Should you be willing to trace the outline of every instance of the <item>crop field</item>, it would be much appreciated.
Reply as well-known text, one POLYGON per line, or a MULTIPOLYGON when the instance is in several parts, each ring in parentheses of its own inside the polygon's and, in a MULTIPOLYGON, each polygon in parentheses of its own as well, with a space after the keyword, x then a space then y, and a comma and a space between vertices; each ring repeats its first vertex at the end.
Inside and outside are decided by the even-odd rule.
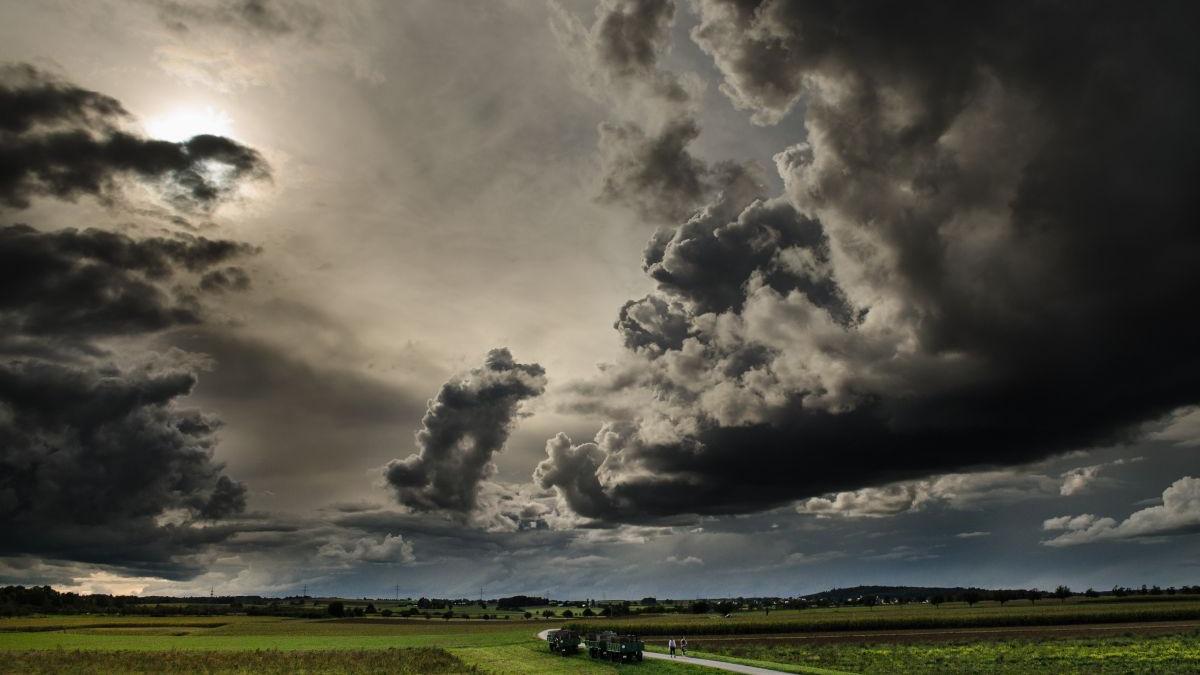
POLYGON ((1063 604, 1044 602, 1033 606, 1028 603, 969 607, 965 605, 934 607, 926 605, 895 605, 872 608, 852 607, 781 611, 765 615, 761 613, 741 613, 725 618, 714 615, 666 615, 613 619, 571 620, 568 625, 577 630, 609 629, 646 635, 692 635, 761 634, 872 630, 1067 625, 1071 624, 1198 620, 1200 616, 1200 604, 1192 601, 1108 604, 1077 603, 1063 604))
MULTIPOLYGON (((534 633, 548 624, 535 621, 498 622, 409 619, 361 619, 315 620, 241 616, 144 618, 140 617, 52 616, 0 620, 0 672, 139 672, 169 670, 181 672, 474 672, 504 674, 543 673, 616 673, 621 666, 590 660, 583 654, 570 658, 552 655, 534 633)), ((637 666, 638 672, 653 675, 712 672, 678 663, 645 662, 637 666)))
POLYGON ((977 641, 957 643, 918 644, 861 644, 805 645, 738 643, 704 645, 703 650, 689 650, 696 656, 723 659, 797 673, 809 673, 816 669, 868 674, 883 673, 978 673, 995 675, 1113 673, 1200 673, 1200 634, 1192 632, 1187 634, 1152 637, 1130 635, 1082 639, 977 641))
MULTIPOLYGON (((589 621, 590 626, 628 630, 644 635, 691 634, 693 655, 801 673, 964 672, 981 673, 1200 672, 1200 635, 1194 627, 1167 627, 1173 634, 1135 635, 1123 626, 1085 638, 1065 631, 1056 639, 1046 625, 1117 621, 1132 623, 1148 617, 1196 618, 1200 603, 1148 603, 1090 604, 1082 603, 934 608, 920 605, 822 609, 736 614, 728 619, 706 615, 673 615, 589 621), (1031 626, 1029 631, 935 641, 927 636, 889 642, 823 644, 813 632, 924 627, 1031 626)), ((236 615, 193 617, 169 617, 74 615, 0 619, 0 672, 136 672, 159 671, 234 673, 242 672, 457 673, 610 673, 633 670, 647 675, 714 672, 678 662, 646 661, 633 666, 591 660, 583 653, 570 658, 552 655, 534 633, 554 623, 544 620, 501 621, 381 618, 307 619, 236 615)), ((661 650, 662 638, 647 640, 651 649, 661 650)))
POLYGON ((269 673, 278 674, 305 672, 377 673, 384 672, 411 675, 482 672, 442 649, 430 648, 394 648, 377 650, 305 651, 284 652, 269 650, 243 651, 170 651, 166 652, 106 650, 96 651, 63 650, 7 652, 0 666, 0 672, 25 673, 171 672, 269 673))

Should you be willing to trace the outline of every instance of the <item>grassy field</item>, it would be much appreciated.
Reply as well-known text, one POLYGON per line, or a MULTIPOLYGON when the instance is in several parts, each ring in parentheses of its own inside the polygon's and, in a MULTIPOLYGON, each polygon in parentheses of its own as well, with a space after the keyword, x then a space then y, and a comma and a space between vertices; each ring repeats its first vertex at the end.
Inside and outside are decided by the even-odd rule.
POLYGON ((1082 639, 977 641, 965 643, 907 644, 858 644, 814 645, 763 644, 709 645, 705 651, 690 651, 695 656, 724 659, 799 673, 810 673, 815 668, 868 674, 881 673, 979 673, 995 675, 1086 673, 1200 673, 1200 634, 1191 634, 1151 637, 1120 636, 1082 639))
MULTIPOLYGON (((387 662, 389 649, 399 659, 411 648, 440 649, 461 662, 460 669, 428 672, 481 672, 501 674, 564 673, 611 674, 622 667, 589 659, 583 654, 570 658, 552 655, 534 633, 548 624, 534 621, 501 622, 381 619, 310 620, 273 617, 228 616, 199 619, 192 617, 124 617, 52 616, 0 620, 0 672, 31 672, 12 664, 30 663, 45 654, 48 672, 139 672, 168 669, 184 672, 239 672, 237 664, 278 663, 277 669, 246 666, 248 672, 407 672, 387 662), (165 653, 178 662, 178 667, 148 669, 140 665, 165 653)), ((653 675, 711 672, 677 663, 647 662, 638 665, 638 672, 653 675)))
POLYGON ((854 607, 780 611, 765 615, 761 613, 738 613, 727 619, 713 615, 667 615, 612 619, 573 620, 568 625, 578 630, 608 629, 650 635, 701 635, 799 633, 807 632, 917 628, 952 628, 1100 623, 1187 620, 1200 619, 1200 602, 1181 601, 1108 604, 1074 603, 1064 604, 1045 602, 1032 606, 1026 603, 995 604, 971 607, 964 605, 934 607, 920 604, 882 606, 874 608, 854 607))
POLYGON ((73 674, 118 672, 241 673, 279 674, 305 672, 372 673, 394 673, 404 675, 475 673, 483 672, 444 650, 432 648, 381 649, 379 650, 300 651, 283 652, 271 650, 243 651, 173 651, 163 652, 141 651, 90 651, 64 650, 7 652, 0 664, 0 672, 73 674))
MULTIPOLYGON (((551 622, 372 618, 316 620, 236 615, 207 617, 120 617, 92 615, 0 619, 0 673, 19 672, 308 672, 551 673, 614 673, 632 667, 591 660, 581 653, 570 659, 554 655, 534 635, 551 622)), ((1194 632, 1181 635, 1095 638, 976 640, 970 643, 842 644, 764 643, 750 636, 727 643, 693 641, 693 653, 796 672, 981 672, 986 673, 1159 672, 1200 672, 1200 635, 1194 632)), ((616 627, 646 635, 665 633, 697 635, 810 633, 835 627, 883 628, 1069 624, 1084 621, 1134 622, 1149 617, 1196 618, 1197 603, 1152 603, 1090 604, 1085 603, 936 608, 918 605, 772 612, 770 616, 745 613, 727 619, 710 616, 676 615, 590 622, 597 627, 616 627)), ((646 661, 634 667, 647 675, 712 672, 676 662, 646 661)))

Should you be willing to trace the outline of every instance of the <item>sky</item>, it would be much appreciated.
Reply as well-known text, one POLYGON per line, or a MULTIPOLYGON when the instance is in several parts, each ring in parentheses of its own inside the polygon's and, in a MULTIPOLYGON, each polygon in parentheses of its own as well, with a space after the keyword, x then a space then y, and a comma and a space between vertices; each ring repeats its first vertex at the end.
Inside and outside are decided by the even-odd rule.
POLYGON ((1195 584, 1200 573, 1200 229, 1195 226, 1200 67, 1192 3, 834 3, 768 0, 415 0, 411 2, 0 0, 0 561, 0 581, 91 592, 221 594, 468 597, 547 593, 557 598, 790 596, 859 584, 1071 588, 1195 584))

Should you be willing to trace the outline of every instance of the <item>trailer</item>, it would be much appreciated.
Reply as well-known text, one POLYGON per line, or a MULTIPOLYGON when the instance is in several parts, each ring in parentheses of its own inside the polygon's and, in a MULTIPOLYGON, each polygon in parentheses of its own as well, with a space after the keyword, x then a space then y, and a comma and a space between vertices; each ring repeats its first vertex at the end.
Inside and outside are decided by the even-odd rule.
POLYGON ((557 653, 565 657, 574 654, 578 649, 582 641, 578 633, 574 631, 562 629, 562 630, 551 631, 547 636, 547 640, 551 653, 557 653))
POLYGON ((644 642, 635 635, 620 635, 612 631, 601 632, 588 634, 586 641, 589 657, 596 659, 604 659, 612 661, 643 661, 644 642))

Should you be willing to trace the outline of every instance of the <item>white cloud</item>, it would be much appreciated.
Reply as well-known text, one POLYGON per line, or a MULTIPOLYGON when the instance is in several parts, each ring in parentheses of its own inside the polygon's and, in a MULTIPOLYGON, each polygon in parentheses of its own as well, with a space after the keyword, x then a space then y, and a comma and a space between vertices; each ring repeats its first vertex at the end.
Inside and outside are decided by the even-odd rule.
POLYGON ((1058 536, 1040 542, 1044 545, 1058 547, 1112 540, 1119 540, 1200 532, 1200 478, 1184 477, 1175 482, 1162 493, 1162 505, 1149 507, 1135 512, 1122 522, 1106 517, 1102 518, 1092 514, 1084 514, 1076 516, 1062 516, 1045 520, 1042 529, 1049 531, 1063 531, 1058 536))
POLYGON ((683 566, 699 566, 704 564, 704 562, 701 558, 694 556, 688 556, 684 557, 672 555, 666 558, 664 562, 683 566))
POLYGON ((884 553, 880 554, 865 556, 866 559, 875 560, 892 560, 908 562, 915 561, 935 559, 939 557, 939 555, 907 545, 899 545, 884 553))
POLYGON ((1046 475, 1022 473, 1015 470, 995 470, 981 472, 948 474, 930 479, 893 484, 888 486, 836 493, 827 497, 811 498, 798 503, 796 510, 800 513, 825 517, 834 515, 853 518, 878 518, 919 511, 932 504, 940 504, 957 509, 969 509, 991 504, 1016 501, 1032 497, 1053 495, 1059 488, 1058 481, 1046 475))
POLYGON ((1163 428, 1149 435, 1149 439, 1163 441, 1182 446, 1191 447, 1200 446, 1200 406, 1194 406, 1175 410, 1168 418, 1163 428))
POLYGON ((392 563, 412 563, 415 559, 412 543, 405 540, 402 535, 387 534, 381 539, 377 541, 369 537, 365 537, 346 543, 330 542, 320 547, 317 554, 322 557, 345 562, 392 563))
POLYGON ((956 534, 956 538, 967 539, 986 537, 991 535, 991 531, 972 531, 968 532, 963 532, 956 534))
POLYGON ((797 552, 787 555, 784 561, 784 565, 800 565, 815 564, 845 557, 847 555, 844 551, 836 550, 832 550, 815 553, 811 553, 797 552))
POLYGON ((1063 482, 1060 488, 1060 495, 1065 496, 1071 496, 1083 493, 1097 482, 1100 472, 1107 467, 1124 465, 1141 461, 1143 457, 1139 456, 1127 459, 1118 459, 1112 462, 1074 468, 1062 473, 1063 482))

